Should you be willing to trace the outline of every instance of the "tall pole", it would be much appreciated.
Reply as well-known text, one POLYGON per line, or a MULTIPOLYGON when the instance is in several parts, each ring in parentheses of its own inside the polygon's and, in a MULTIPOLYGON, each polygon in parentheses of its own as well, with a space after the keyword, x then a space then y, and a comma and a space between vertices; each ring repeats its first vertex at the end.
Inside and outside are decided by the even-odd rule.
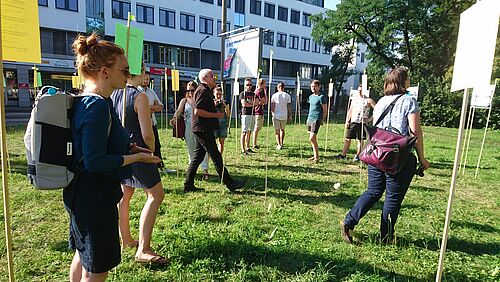
MULTIPOLYGON (((225 80, 223 76, 224 65, 225 57, 225 35, 221 35, 221 44, 220 63, 220 67, 219 78, 222 90, 224 95, 226 95, 226 89, 225 80)), ((222 0, 221 27, 221 33, 223 33, 227 32, 226 28, 227 22, 227 4, 226 0, 222 0)), ((231 95, 231 99, 233 99, 233 95, 231 95)), ((230 123, 229 125, 229 129, 231 127, 230 123)))
POLYGON ((450 189, 445 221, 439 259, 438 264, 438 268, 436 276, 436 282, 440 282, 442 278, 442 274, 444 267, 444 263, 446 251, 448 236, 450 225, 451 214, 454 195, 456 188, 456 183, 460 158, 463 133, 465 122, 465 118, 467 111, 468 93, 468 89, 464 89, 461 115, 458 133, 456 149, 450 189))
MULTIPOLYGON (((9 281, 14 281, 13 257, 12 252, 12 243, 10 219, 10 207, 8 186, 7 153, 7 143, 5 121, 5 96, 4 89, 3 62, 1 24, 0 20, 0 92, 0 130, 1 146, 0 150, 1 154, 2 181, 3 203, 4 213, 5 235, 7 254, 8 271, 9 275, 9 281)), ((1 17, 1 0, 0 1, 0 19, 1 17)))
POLYGON ((199 46, 199 68, 201 71, 202 65, 202 45, 205 40, 209 38, 209 35, 206 35, 204 39, 200 41, 199 46))

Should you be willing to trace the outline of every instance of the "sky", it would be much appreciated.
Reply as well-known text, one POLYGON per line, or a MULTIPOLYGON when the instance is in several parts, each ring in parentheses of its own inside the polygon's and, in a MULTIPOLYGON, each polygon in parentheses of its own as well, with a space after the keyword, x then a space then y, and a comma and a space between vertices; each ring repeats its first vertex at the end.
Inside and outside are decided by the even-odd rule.
POLYGON ((330 9, 335 9, 336 5, 341 2, 339 1, 341 0, 325 0, 325 8, 330 9))

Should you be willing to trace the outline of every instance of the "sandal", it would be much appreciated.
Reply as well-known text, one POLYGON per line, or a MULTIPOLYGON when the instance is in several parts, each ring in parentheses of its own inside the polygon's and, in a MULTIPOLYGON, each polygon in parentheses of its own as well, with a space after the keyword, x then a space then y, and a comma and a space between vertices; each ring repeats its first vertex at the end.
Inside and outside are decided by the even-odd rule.
POLYGON ((306 160, 311 161, 315 160, 315 157, 314 156, 312 157, 311 157, 306 160))
POLYGON ((135 257, 135 262, 136 262, 143 265, 164 266, 167 265, 171 262, 166 258, 164 257, 159 255, 155 255, 148 259, 135 257))

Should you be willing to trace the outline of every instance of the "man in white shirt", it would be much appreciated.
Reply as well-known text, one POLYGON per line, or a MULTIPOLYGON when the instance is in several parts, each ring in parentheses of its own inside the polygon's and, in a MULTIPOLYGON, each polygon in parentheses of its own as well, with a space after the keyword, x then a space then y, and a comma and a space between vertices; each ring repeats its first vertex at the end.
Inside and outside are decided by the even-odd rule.
POLYGON ((276 149, 280 151, 283 147, 283 143, 285 135, 285 129, 286 123, 291 121, 291 98, 288 93, 284 92, 285 86, 284 82, 280 82, 277 86, 278 92, 274 93, 271 98, 271 110, 273 117, 273 125, 275 129, 275 133, 277 144, 276 149))
POLYGON ((361 84, 358 88, 358 95, 352 97, 351 105, 347 113, 345 127, 347 130, 345 138, 344 146, 341 154, 337 155, 336 158, 341 159, 345 159, 348 151, 350 147, 352 139, 357 139, 357 149, 356 154, 353 159, 355 161, 359 161, 359 155, 361 151, 361 138, 366 139, 366 134, 362 130, 362 123, 366 123, 371 121, 369 117, 370 107, 373 109, 376 104, 374 100, 370 98, 364 97, 362 93, 362 88, 361 84))
MULTIPOLYGON (((146 71, 144 76, 144 80, 143 85, 138 89, 145 93, 148 98, 149 103, 150 107, 153 130, 155 137, 155 150, 154 155, 162 159, 161 152, 160 148, 161 148, 157 126, 157 121, 155 117, 155 113, 163 111, 163 105, 161 101, 153 89, 150 88, 150 72, 146 71)), ((159 168, 163 168, 165 166, 162 160, 158 165, 159 168)))

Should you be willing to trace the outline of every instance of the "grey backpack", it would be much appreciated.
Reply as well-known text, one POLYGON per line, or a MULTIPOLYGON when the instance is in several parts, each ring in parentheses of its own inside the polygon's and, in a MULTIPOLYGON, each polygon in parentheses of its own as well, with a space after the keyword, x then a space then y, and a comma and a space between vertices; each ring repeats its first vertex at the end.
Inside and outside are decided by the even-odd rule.
POLYGON ((73 156, 71 122, 73 103, 76 98, 86 96, 100 96, 90 93, 76 96, 51 86, 44 86, 38 93, 32 110, 31 115, 24 138, 28 168, 27 175, 32 185, 37 189, 45 190, 62 189, 68 186, 76 175, 73 166, 73 156))

